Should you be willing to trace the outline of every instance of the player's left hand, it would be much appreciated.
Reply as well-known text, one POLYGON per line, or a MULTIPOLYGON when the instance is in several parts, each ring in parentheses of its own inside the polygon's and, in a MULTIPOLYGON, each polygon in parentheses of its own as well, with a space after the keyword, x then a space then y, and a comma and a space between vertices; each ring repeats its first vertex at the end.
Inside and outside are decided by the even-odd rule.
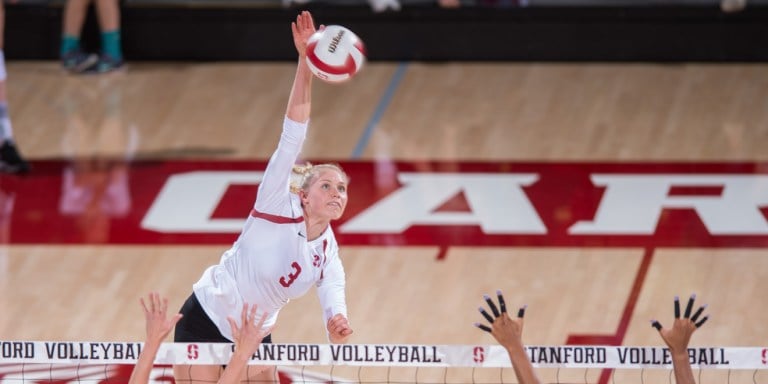
POLYGON ((337 314, 328 320, 327 327, 329 338, 331 342, 337 344, 346 343, 349 337, 353 332, 353 331, 349 323, 348 319, 341 314, 337 314))
POLYGON ((160 344, 174 328, 177 322, 181 319, 182 315, 178 313, 173 315, 170 319, 167 318, 168 298, 162 298, 157 292, 149 292, 146 302, 143 297, 139 300, 145 314, 146 322, 146 328, 147 342, 160 344))

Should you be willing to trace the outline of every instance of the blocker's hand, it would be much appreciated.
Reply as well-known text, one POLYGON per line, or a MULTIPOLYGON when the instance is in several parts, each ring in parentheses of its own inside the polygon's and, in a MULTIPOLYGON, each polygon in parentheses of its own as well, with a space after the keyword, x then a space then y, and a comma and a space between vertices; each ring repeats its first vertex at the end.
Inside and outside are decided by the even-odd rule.
POLYGON ((245 351, 248 355, 255 353, 261 343, 262 339, 271 333, 271 328, 263 331, 262 327, 267 317, 266 312, 257 317, 257 304, 249 307, 248 303, 244 303, 241 311, 240 327, 237 323, 234 318, 228 316, 227 319, 230 325, 235 344, 236 350, 241 349, 245 351), (256 321, 257 318, 260 320, 256 321))
POLYGON ((178 313, 173 315, 170 319, 167 317, 168 299, 162 297, 156 292, 149 292, 146 302, 144 298, 140 298, 140 303, 145 315, 146 323, 146 337, 147 343, 152 343, 159 345, 167 336, 181 318, 183 316, 178 313))
POLYGON ((491 323, 491 327, 475 322, 475 326, 489 333, 503 346, 508 347, 514 344, 522 345, 523 319, 526 309, 526 305, 518 309, 517 317, 513 319, 507 314, 506 305, 501 291, 497 291, 497 295, 499 303, 499 307, 496 306, 492 299, 488 295, 484 295, 484 299, 493 313, 493 317, 483 308, 479 306, 478 310, 489 323, 491 323))
POLYGON ((337 314, 328 320, 327 327, 329 338, 331 342, 337 344, 346 343, 349 337, 353 332, 353 331, 349 323, 348 319, 341 314, 337 314))
POLYGON ((651 325, 658 330, 662 338, 669 348, 672 354, 679 353, 686 354, 688 345, 692 334, 708 320, 709 316, 705 316, 699 320, 699 317, 708 305, 701 306, 692 316, 691 313, 696 295, 694 294, 689 298, 683 318, 680 317, 680 302, 677 295, 674 300, 674 307, 675 319, 671 329, 664 328, 658 320, 651 320, 651 325))

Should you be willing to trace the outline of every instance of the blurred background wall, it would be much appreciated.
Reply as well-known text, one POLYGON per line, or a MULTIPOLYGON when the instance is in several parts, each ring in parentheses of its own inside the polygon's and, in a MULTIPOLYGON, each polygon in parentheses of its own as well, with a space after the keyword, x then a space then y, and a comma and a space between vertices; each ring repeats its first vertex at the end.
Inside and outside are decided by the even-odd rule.
MULTIPOLYGON (((308 0, 122 0, 123 50, 127 60, 204 61, 295 60, 295 51, 286 31, 299 9, 311 9, 318 23, 345 25, 357 33, 367 44, 370 61, 634 61, 659 62, 693 61, 712 62, 760 62, 768 60, 768 0, 308 0)), ((62 0, 22 0, 7 5, 6 56, 11 60, 57 60, 61 30, 62 0)), ((97 45, 97 23, 92 9, 83 34, 85 45, 97 45)))

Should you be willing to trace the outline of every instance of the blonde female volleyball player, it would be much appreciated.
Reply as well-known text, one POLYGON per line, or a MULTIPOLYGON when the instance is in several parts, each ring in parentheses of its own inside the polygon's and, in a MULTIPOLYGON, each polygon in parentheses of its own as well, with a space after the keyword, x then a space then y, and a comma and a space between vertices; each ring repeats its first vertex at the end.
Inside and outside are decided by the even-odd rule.
MULTIPOLYGON (((146 318, 146 337, 142 351, 129 379, 129 384, 143 384, 148 383, 153 364, 160 346, 182 315, 177 314, 168 320, 167 315, 168 300, 153 292, 147 296, 147 303, 142 297, 140 301, 146 318)), ((235 350, 227 366, 218 382, 220 384, 238 383, 243 370, 252 356, 261 344, 261 340, 267 334, 262 328, 265 317, 261 316, 258 323, 253 323, 256 316, 257 306, 252 306, 249 311, 247 304, 241 310, 240 328, 233 318, 228 318, 235 341, 235 350)))
MULTIPOLYGON (((193 293, 180 310, 184 316, 176 326, 174 341, 179 342, 231 342, 232 337, 226 318, 237 316, 244 302, 255 304, 266 313, 265 328, 275 325, 279 310, 291 299, 304 295, 312 286, 316 286, 324 317, 328 339, 333 343, 346 343, 353 331, 347 318, 344 269, 338 254, 338 247, 330 223, 342 215, 347 203, 347 176, 338 166, 329 164, 301 168, 300 180, 291 192, 291 174, 305 138, 310 115, 312 75, 306 63, 306 47, 308 38, 316 31, 311 14, 305 11, 298 15, 292 26, 293 39, 299 56, 295 77, 288 103, 280 141, 265 170, 253 208, 236 243, 222 255, 219 263, 208 268, 193 286, 193 293)), ((176 382, 204 381, 213 383, 219 378, 221 366, 174 366, 176 382)), ((254 372, 268 367, 251 367, 247 375, 261 380, 274 380, 272 366, 261 377, 254 377, 254 372)), ((263 342, 272 342, 269 335, 263 342)))

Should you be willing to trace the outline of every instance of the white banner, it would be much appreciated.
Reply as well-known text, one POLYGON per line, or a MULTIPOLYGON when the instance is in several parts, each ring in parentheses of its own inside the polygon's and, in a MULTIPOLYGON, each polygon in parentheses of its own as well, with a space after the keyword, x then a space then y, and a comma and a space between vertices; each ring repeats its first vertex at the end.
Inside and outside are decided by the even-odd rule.
MULTIPOLYGON (((498 345, 423 345, 401 344, 262 344, 252 357, 251 364, 284 365, 317 365, 441 367, 511 367, 506 350, 498 345)), ((526 346, 529 358, 535 367, 558 368, 610 368, 631 369, 672 368, 672 362, 668 349, 660 347, 567 345, 569 346, 526 346)), ((134 364, 142 350, 143 342, 0 341, 0 363, 108 364, 134 364)), ((695 347, 688 350, 691 364, 696 368, 711 369, 768 369, 768 347, 695 347)), ((163 343, 154 362, 160 364, 220 365, 227 364, 232 354, 233 345, 225 343, 163 343)))

